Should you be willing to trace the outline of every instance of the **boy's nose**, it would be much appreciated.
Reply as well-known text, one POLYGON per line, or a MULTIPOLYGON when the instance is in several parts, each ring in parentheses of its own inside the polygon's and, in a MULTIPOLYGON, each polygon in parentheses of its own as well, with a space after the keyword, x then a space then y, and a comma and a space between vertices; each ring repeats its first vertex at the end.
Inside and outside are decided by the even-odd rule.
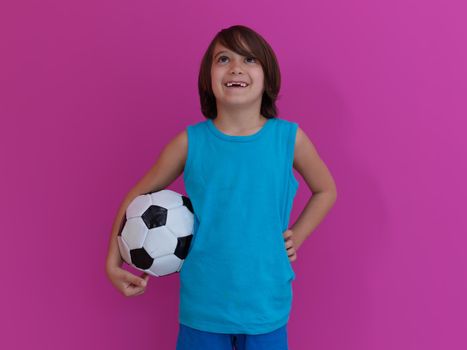
POLYGON ((232 60, 231 67, 231 72, 239 72, 239 73, 243 71, 242 67, 242 63, 237 60, 232 60))
POLYGON ((231 73, 234 74, 243 74, 242 72, 244 71, 238 66, 240 65, 234 65, 231 69, 231 73))

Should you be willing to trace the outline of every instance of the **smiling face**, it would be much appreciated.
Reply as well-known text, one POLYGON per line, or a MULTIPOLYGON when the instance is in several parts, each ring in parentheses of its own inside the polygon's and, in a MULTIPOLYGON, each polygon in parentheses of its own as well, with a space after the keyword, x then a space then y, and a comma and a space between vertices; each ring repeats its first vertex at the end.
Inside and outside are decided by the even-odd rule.
POLYGON ((261 105, 261 101, 264 89, 264 73, 261 64, 252 56, 242 56, 217 43, 214 49, 212 66, 211 67, 211 83, 213 92, 216 98, 217 104, 232 105, 236 105, 258 103, 261 105), (246 86, 227 86, 227 82, 241 82, 246 83, 246 86))

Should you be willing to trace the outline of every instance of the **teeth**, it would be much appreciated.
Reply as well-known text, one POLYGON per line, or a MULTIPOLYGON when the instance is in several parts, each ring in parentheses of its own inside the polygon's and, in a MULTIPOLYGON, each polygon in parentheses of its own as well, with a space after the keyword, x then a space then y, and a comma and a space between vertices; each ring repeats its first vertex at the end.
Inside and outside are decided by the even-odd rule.
POLYGON ((232 85, 238 86, 238 85, 242 87, 246 87, 247 85, 248 84, 241 82, 243 83, 235 83, 229 82, 225 84, 227 85, 225 86, 229 87, 234 86, 232 85))

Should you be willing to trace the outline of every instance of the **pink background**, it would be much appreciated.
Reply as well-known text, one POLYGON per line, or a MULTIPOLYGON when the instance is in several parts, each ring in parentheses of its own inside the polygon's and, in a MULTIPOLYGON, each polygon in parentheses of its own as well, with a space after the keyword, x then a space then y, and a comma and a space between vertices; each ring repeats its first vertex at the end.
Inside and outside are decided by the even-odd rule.
MULTIPOLYGON (((147 292, 138 298, 123 298, 106 279, 104 268, 109 234, 117 209, 126 193, 154 163, 164 145, 187 125, 202 121, 197 90, 197 75, 202 54, 217 31, 235 24, 246 24, 264 36, 278 55, 283 81, 279 103, 280 117, 297 122, 314 143, 335 178, 339 195, 335 206, 300 249, 293 267, 296 273, 293 307, 289 325, 289 343, 292 350, 309 349, 350 350, 467 349, 466 215, 465 211, 467 84, 466 5, 461 1, 392 0, 298 1, 275 3, 260 1, 174 1, 28 1, 2 2, 0 6, 0 127, 2 240, 1 337, 2 349, 174 349, 178 328, 178 297, 179 275, 150 280, 147 292)), ((300 185, 290 222, 294 223, 311 193, 297 172, 300 185)), ((184 193, 182 177, 168 188, 184 193)))

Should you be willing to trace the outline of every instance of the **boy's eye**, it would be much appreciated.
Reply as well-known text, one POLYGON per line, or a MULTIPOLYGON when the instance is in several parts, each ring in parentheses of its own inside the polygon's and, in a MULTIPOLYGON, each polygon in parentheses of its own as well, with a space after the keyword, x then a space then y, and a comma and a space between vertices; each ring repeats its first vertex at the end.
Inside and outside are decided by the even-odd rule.
MULTIPOLYGON (((218 62, 222 62, 224 61, 220 61, 225 58, 229 59, 228 58, 227 56, 221 56, 218 58, 218 62)), ((254 61, 255 63, 256 59, 257 58, 250 56, 249 56, 245 58, 248 59, 246 60, 250 59, 254 61)))

